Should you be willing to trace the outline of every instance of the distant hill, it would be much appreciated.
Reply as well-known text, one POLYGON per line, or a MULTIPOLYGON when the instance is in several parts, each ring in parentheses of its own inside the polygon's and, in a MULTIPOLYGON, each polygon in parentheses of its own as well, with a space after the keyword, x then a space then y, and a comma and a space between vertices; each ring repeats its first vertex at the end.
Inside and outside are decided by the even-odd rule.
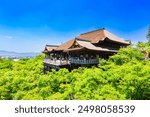
POLYGON ((15 52, 11 51, 13 52, 9 51, 0 50, 0 57, 13 57, 22 58, 31 57, 31 58, 36 56, 37 55, 42 53, 29 52, 25 53, 19 53, 15 52))

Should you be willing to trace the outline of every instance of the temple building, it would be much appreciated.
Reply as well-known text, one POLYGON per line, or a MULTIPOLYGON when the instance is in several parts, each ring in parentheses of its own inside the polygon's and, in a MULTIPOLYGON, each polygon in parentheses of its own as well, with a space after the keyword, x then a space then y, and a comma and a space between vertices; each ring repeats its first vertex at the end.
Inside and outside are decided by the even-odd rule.
POLYGON ((61 68, 65 68, 72 69, 77 68, 81 66, 90 66, 99 64, 100 58, 108 59, 109 57, 109 56, 113 55, 118 52, 119 48, 128 46, 130 44, 129 42, 124 40, 109 32, 103 28, 104 29, 100 29, 84 33, 68 41, 63 44, 58 46, 56 45, 46 45, 45 49, 44 49, 43 53, 45 53, 45 60, 43 61, 44 65, 44 71, 51 71, 49 70, 54 69, 58 70, 61 68))

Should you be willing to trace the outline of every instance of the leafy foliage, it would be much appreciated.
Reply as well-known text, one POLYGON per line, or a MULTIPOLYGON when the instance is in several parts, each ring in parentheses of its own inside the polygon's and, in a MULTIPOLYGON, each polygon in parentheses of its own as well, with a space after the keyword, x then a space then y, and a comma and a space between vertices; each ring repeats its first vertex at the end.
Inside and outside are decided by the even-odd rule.
POLYGON ((133 48, 129 46, 130 47, 125 48, 121 48, 118 53, 119 54, 113 55, 115 56, 110 57, 110 61, 111 61, 118 65, 124 65, 122 64, 127 63, 131 61, 132 60, 136 60, 140 61, 144 59, 144 54, 139 50, 135 48, 133 48))
POLYGON ((150 45, 150 28, 149 26, 147 37, 148 42, 150 45))
POLYGON ((114 99, 112 100, 133 99, 137 100, 146 99, 150 99, 150 61, 143 60, 144 56, 140 50, 130 47, 126 48, 123 48, 119 50, 118 54, 114 55, 109 60, 105 60, 101 59, 98 67, 86 68, 82 67, 74 70, 70 72, 66 69, 61 69, 58 71, 53 70, 47 74, 43 74, 43 63, 42 63, 44 56, 40 55, 32 59, 25 59, 14 62, 11 60, 6 60, 0 59, 0 99, 5 100, 19 100, 23 99, 26 100, 33 99, 38 100, 36 99, 43 100, 80 100, 78 99, 85 100, 90 100, 88 99, 99 100, 97 99, 105 100, 114 99))

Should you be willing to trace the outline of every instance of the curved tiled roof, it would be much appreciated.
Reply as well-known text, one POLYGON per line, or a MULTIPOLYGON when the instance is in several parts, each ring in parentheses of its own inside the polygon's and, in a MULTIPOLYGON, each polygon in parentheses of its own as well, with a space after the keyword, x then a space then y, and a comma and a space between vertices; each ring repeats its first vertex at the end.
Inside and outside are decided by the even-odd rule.
POLYGON ((43 52, 50 52, 57 48, 58 47, 60 46, 54 45, 46 45, 46 46, 43 52))
POLYGON ((76 40, 78 44, 85 48, 89 49, 89 50, 102 51, 116 52, 118 51, 114 50, 111 50, 107 48, 97 47, 88 41, 78 40, 79 39, 76 40))
POLYGON ((106 38, 112 41, 120 43, 127 45, 129 45, 129 43, 125 41, 121 38, 120 38, 113 34, 103 28, 104 29, 101 29, 89 32, 81 34, 81 35, 76 38, 87 40, 91 42, 92 43, 98 43, 100 41, 104 41, 106 38))
POLYGON ((71 47, 73 44, 75 40, 76 39, 72 39, 68 41, 61 45, 54 50, 58 51, 62 51, 67 49, 71 47))
MULTIPOLYGON (((84 44, 84 46, 82 46, 88 48, 89 45, 90 49, 93 48, 93 50, 100 50, 98 51, 102 50, 103 52, 103 50, 108 51, 107 49, 94 47, 93 43, 94 44, 101 42, 99 41, 104 41, 106 39, 114 42, 119 43, 122 45, 128 45, 131 43, 127 42, 121 38, 120 38, 113 34, 109 32, 103 28, 104 29, 95 30, 90 32, 84 33, 77 37, 68 41, 63 44, 59 46, 47 46, 47 50, 50 51, 54 50, 55 51, 62 51, 69 50, 71 46, 75 43, 76 40, 83 40, 79 42, 81 45, 84 44), (87 42, 82 42, 84 41, 89 41, 87 42)), ((114 51, 116 50, 111 50, 114 51)))

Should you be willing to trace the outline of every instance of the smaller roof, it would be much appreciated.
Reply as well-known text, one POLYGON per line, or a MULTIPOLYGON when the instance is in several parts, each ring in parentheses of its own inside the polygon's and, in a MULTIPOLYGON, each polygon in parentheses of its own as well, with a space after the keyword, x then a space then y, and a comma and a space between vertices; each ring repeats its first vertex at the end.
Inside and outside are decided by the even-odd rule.
POLYGON ((64 52, 73 51, 80 51, 86 49, 85 47, 80 47, 76 48, 72 48, 64 50, 64 52))
POLYGON ((77 43, 83 47, 84 47, 90 50, 101 51, 105 51, 116 52, 118 50, 111 50, 107 48, 97 47, 91 43, 92 42, 82 40, 76 39, 77 43))
POLYGON ((79 39, 76 38, 75 41, 82 47, 73 48, 69 48, 64 50, 64 52, 69 51, 76 51, 85 49, 97 51, 104 51, 107 52, 105 51, 110 52, 117 52, 117 50, 108 49, 108 48, 97 47, 90 42, 91 41, 79 39))
POLYGON ((62 51, 67 49, 71 47, 75 40, 76 39, 72 39, 68 41, 56 48, 55 51, 62 51))
POLYGON ((44 51, 43 50, 44 53, 49 52, 51 52, 55 49, 59 47, 58 45, 46 45, 44 51))

